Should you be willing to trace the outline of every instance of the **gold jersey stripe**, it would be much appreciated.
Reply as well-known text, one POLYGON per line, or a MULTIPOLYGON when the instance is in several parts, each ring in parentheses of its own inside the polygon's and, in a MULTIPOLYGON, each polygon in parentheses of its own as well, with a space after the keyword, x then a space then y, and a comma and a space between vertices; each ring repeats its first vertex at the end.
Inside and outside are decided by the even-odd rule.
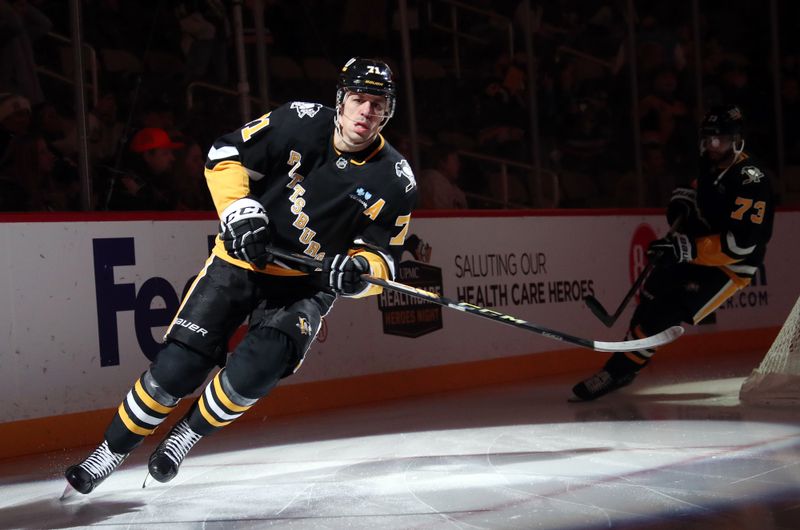
POLYGON ((128 430, 138 435, 143 436, 147 436, 151 434, 155 429, 155 427, 151 429, 145 429, 139 426, 129 417, 127 412, 121 403, 118 409, 118 414, 120 418, 128 430))
MULTIPOLYGON (((350 159, 350 163, 354 165, 361 166, 363 165, 372 158, 380 152, 383 148, 385 144, 385 139, 381 134, 377 134, 380 141, 379 145, 366 157, 364 159, 359 161, 354 159, 350 159)), ((339 151, 334 145, 334 150, 336 154, 341 156, 343 152, 339 151)))
POLYGON ((210 193, 217 212, 218 216, 231 204, 235 201, 248 195, 250 191, 249 184, 249 177, 243 165, 237 161, 224 161, 215 165, 213 169, 206 168, 204 172, 210 193))
POLYGON ((181 302, 181 304, 176 312, 174 317, 164 335, 164 340, 170 332, 175 323, 177 316, 182 310, 186 302, 189 298, 194 289, 202 277, 203 278, 206 274, 208 268, 212 261, 215 256, 211 255, 207 259, 202 270, 198 274, 192 283, 191 287, 187 291, 186 295, 181 302))
MULTIPOLYGON (((383 279, 389 279, 389 268, 384 258, 378 254, 367 250, 360 250, 348 253, 352 256, 360 255, 365 258, 370 265, 370 275, 383 279)), ((369 296, 378 295, 383 292, 383 288, 377 285, 371 284, 367 290, 352 298, 361 298, 369 296)))
POLYGON ((724 253, 722 246, 721 240, 719 235, 712 235, 714 236, 700 237, 696 239, 697 257, 691 262, 699 265, 714 266, 729 265, 741 260, 735 259, 724 253))
POLYGON ((719 292, 713 297, 694 315, 693 320, 695 324, 697 324, 719 307, 722 303, 733 295, 737 291, 742 287, 732 280, 727 282, 719 292))

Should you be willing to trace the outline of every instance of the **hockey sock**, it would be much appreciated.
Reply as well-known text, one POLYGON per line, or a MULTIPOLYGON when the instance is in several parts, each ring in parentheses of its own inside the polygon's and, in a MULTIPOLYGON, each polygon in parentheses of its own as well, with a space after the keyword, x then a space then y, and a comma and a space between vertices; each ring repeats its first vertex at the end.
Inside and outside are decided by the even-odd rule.
POLYGON ((153 433, 175 407, 179 400, 168 393, 157 383, 148 370, 136 382, 118 408, 114 417, 105 434, 105 438, 112 452, 124 454, 129 453, 143 441, 145 437, 153 433))
POLYGON ((233 389, 227 376, 227 369, 222 369, 209 383, 188 414, 187 421, 190 428, 196 433, 203 436, 207 435, 231 423, 255 404, 259 398, 245 398, 233 389))

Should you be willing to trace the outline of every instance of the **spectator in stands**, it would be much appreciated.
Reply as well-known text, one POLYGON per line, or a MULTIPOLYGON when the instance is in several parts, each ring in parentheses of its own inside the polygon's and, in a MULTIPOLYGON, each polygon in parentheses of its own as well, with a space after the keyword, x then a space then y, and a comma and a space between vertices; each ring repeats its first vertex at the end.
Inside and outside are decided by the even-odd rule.
POLYGON ((35 40, 49 32, 52 27, 52 22, 40 11, 26 0, 0 0, 0 67, 0 91, 14 91, 24 96, 34 103, 38 103, 44 99, 36 70, 36 63, 33 52, 32 44, 35 40))
POLYGON ((174 151, 183 147, 183 143, 173 141, 164 129, 154 128, 144 128, 137 132, 132 139, 129 149, 129 159, 127 167, 121 173, 114 176, 107 202, 108 210, 165 210, 174 208, 175 200, 169 190, 170 173, 175 163, 174 151))
POLYGON ((445 147, 433 150, 431 158, 433 163, 431 168, 422 170, 419 180, 420 207, 424 209, 467 209, 468 205, 465 193, 460 188, 457 183, 460 171, 460 158, 457 149, 453 147, 445 147))
POLYGON ((525 67, 518 57, 513 60, 502 54, 495 63, 495 72, 493 78, 485 85, 480 103, 481 127, 478 140, 482 146, 497 156, 519 160, 526 158, 527 147, 524 142, 528 113, 525 100, 525 67))
POLYGON ((175 209, 182 210, 214 210, 213 202, 205 182, 204 170, 206 157, 205 152, 197 141, 191 138, 183 137, 178 140, 185 145, 182 149, 176 150, 176 162, 170 187, 172 194, 176 199, 175 209))
POLYGON ((88 118, 90 153, 92 160, 96 163, 111 163, 115 160, 125 126, 118 118, 118 112, 117 97, 112 91, 101 96, 96 105, 90 112, 88 118))
POLYGON ((225 2, 218 0, 185 0, 178 3, 174 9, 181 31, 181 47, 186 57, 186 70, 184 79, 186 83, 196 80, 206 80, 223 86, 228 83, 227 43, 231 34, 230 24, 227 16, 225 2))
POLYGON ((140 124, 141 128, 155 128, 162 129, 174 136, 181 135, 176 126, 175 104, 169 102, 169 98, 162 93, 160 96, 151 99, 144 104, 141 113, 140 124))
POLYGON ((0 168, 6 163, 10 154, 10 145, 15 137, 26 134, 31 129, 31 107, 28 99, 17 94, 9 93, 0 93, 0 168))
MULTIPOLYGON (((781 85, 782 107, 785 124, 792 124, 800 122, 800 81, 794 77, 782 78, 781 85)), ((787 163, 791 165, 796 165, 800 164, 800 133, 795 126, 788 127, 784 126, 784 143, 787 163)))
MULTIPOLYGON (((661 139, 661 134, 657 131, 642 131, 641 140, 642 164, 642 174, 646 183, 645 202, 643 206, 658 207, 669 202, 672 192, 680 181, 673 165, 669 163, 667 149, 661 139)), ((612 204, 616 207, 634 207, 639 206, 636 194, 630 191, 637 189, 637 176, 635 171, 631 170, 619 175, 611 192, 614 200, 612 204)))
POLYGON ((655 76, 651 92, 645 95, 640 102, 640 118, 643 129, 658 131, 661 143, 669 144, 676 133, 691 132, 691 122, 688 105, 680 99, 677 93, 678 79, 674 70, 667 68, 659 71, 655 76))
POLYGON ((56 151, 58 155, 76 159, 78 147, 77 128, 74 118, 66 115, 52 102, 46 101, 32 106, 32 128, 42 134, 52 149, 56 151))
POLYGON ((76 173, 63 166, 59 166, 57 156, 49 147, 44 137, 38 132, 15 137, 11 145, 11 156, 7 164, 3 167, 0 179, 0 211, 54 211, 77 210, 79 206, 79 184, 76 173))

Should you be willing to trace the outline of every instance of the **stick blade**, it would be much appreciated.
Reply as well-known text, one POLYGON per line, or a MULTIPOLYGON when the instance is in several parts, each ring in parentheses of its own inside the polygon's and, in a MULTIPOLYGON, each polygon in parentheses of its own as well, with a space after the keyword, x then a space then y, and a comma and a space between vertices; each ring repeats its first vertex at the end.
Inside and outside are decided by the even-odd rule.
POLYGON ((670 343, 680 337, 685 331, 683 327, 679 326, 673 326, 657 334, 645 338, 625 341, 612 342, 594 341, 593 348, 598 351, 612 352, 629 351, 652 348, 670 343))
POLYGON ((599 301, 593 295, 587 295, 584 299, 585 304, 590 310, 602 323, 608 327, 612 327, 616 320, 613 316, 608 314, 608 313, 599 301))

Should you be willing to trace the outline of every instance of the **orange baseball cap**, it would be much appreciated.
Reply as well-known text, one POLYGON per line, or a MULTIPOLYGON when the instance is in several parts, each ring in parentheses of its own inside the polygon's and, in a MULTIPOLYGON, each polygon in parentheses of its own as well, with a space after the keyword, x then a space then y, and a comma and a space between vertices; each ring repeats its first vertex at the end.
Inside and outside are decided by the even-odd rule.
POLYGON ((173 142, 165 130, 158 128, 143 128, 134 135, 130 145, 130 150, 134 152, 140 153, 154 149, 164 148, 172 150, 182 148, 186 144, 179 142, 173 142))

